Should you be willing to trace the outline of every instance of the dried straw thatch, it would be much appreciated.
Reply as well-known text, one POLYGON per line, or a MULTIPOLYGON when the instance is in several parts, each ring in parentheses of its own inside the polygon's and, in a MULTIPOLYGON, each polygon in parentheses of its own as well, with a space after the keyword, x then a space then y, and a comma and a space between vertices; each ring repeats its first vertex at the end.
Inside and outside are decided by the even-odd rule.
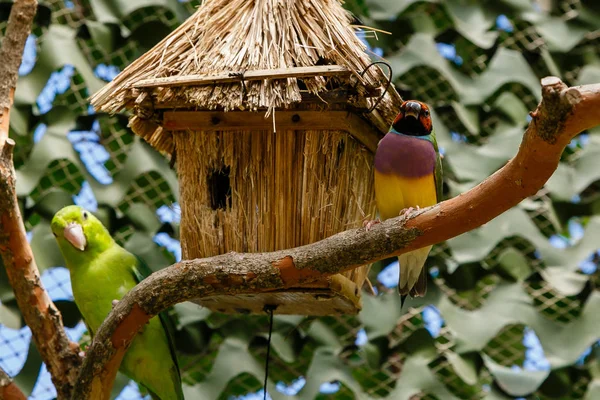
MULTIPOLYGON (((169 36, 126 69, 92 98, 92 102, 98 110, 113 113, 125 108, 133 110, 130 124, 135 132, 159 150, 176 155, 182 207, 181 236, 183 258, 187 259, 205 257, 230 251, 257 252, 276 250, 311 243, 343 230, 362 225, 363 220, 374 217, 375 210, 372 165, 374 148, 394 117, 401 99, 392 87, 372 113, 363 113, 373 105, 388 80, 378 67, 367 68, 371 61, 350 23, 351 17, 338 0, 206 0, 196 13, 169 36), (250 112, 272 113, 273 125, 286 108, 296 118, 273 127, 262 119, 245 117, 250 112)), ((240 296, 221 296, 199 301, 206 306, 223 312, 261 312, 264 304, 279 304, 279 313, 323 315, 357 312, 360 308, 359 293, 368 271, 366 266, 348 273, 331 277, 292 290, 240 296)))
MULTIPOLYGON (((149 120, 154 110, 162 108, 188 108, 230 110, 251 110, 285 108, 302 100, 301 90, 320 95, 335 86, 358 83, 359 90, 365 87, 380 88, 386 80, 385 74, 377 67, 370 68, 361 80, 359 75, 371 62, 363 44, 350 24, 352 16, 343 8, 341 0, 205 0, 196 13, 156 46, 130 65, 110 83, 92 97, 92 103, 98 111, 115 113, 125 108, 135 108, 142 120, 149 120), (158 86, 139 89, 135 85, 150 79, 196 75, 210 76, 259 70, 317 66, 315 65, 337 65, 346 67, 353 75, 344 78, 316 76, 302 79, 293 78, 256 80, 245 82, 245 91, 239 82, 215 85, 158 86)), ((374 112, 366 116, 379 130, 386 130, 393 118, 401 98, 393 89, 385 97, 374 112)), ((160 127, 154 123, 142 129, 140 121, 134 121, 141 135, 160 150, 169 151, 173 149, 161 131, 154 133, 160 127)))

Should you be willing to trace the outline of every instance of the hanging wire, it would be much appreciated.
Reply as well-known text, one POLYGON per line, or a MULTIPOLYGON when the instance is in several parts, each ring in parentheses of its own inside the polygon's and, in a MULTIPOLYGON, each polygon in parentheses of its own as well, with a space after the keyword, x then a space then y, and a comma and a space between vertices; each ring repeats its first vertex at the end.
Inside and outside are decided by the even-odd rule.
POLYGON ((246 94, 245 74, 245 71, 241 72, 235 73, 229 73, 228 76, 232 77, 236 77, 240 79, 242 91, 242 98, 243 100, 246 94))
POLYGON ((388 91, 392 83, 393 76, 393 72, 392 68, 390 64, 384 61, 374 61, 366 67, 363 70, 359 75, 362 79, 365 73, 369 70, 372 66, 380 64, 385 65, 388 69, 388 80, 384 90, 380 97, 376 101, 373 106, 366 111, 365 114, 369 114, 377 107, 384 97, 388 91))
POLYGON ((278 307, 275 305, 264 305, 263 309, 269 316, 269 329, 267 347, 266 359, 265 366, 264 391, 264 400, 267 400, 267 388, 269 367, 270 355, 271 343, 271 339, 273 327, 273 322, 274 318, 273 315, 273 311, 278 307))

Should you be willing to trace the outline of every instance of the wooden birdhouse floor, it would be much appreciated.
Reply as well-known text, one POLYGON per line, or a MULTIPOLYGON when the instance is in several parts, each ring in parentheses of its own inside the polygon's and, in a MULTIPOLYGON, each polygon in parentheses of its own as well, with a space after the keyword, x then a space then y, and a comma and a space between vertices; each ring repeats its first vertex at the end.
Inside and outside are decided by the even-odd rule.
POLYGON ((319 281, 307 287, 290 288, 285 290, 251 294, 225 295, 210 296, 194 302, 213 311, 231 314, 264 314, 265 305, 276 306, 275 314, 324 316, 331 315, 348 315, 356 314, 361 310, 360 291, 356 284, 349 279, 341 275, 336 275, 325 281, 319 281))

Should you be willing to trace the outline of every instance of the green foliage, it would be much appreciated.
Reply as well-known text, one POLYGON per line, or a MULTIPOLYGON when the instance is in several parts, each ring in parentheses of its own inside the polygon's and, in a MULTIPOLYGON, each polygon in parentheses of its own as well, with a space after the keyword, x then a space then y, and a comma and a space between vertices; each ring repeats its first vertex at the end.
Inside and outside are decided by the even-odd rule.
MULTIPOLYGON (((575 140, 547 185, 537 194, 481 228, 436 246, 429 261, 432 283, 427 298, 408 302, 409 310, 401 312, 397 294, 379 285, 380 296, 363 295, 363 312, 357 317, 312 318, 276 316, 269 391, 274 399, 285 397, 273 388, 278 381, 289 385, 301 375, 307 380, 297 399, 505 399, 523 396, 532 399, 591 399, 599 397, 598 346, 578 364, 581 353, 597 341, 600 318, 599 271, 587 276, 578 269, 599 247, 600 142, 595 131, 575 140), (516 371, 527 359, 523 338, 531 329, 536 333, 551 368, 540 371, 516 371), (427 304, 436 306, 444 320, 438 335, 429 334, 422 310, 427 304), (585 228, 583 238, 569 237, 568 221, 580 222, 585 228), (319 394, 321 383, 335 381, 342 383, 337 394, 319 394), (368 343, 357 346, 354 342, 361 327, 366 331, 368 343), (549 237, 563 237, 564 250, 551 245, 549 237)), ((11 121, 11 136, 17 139, 18 192, 28 230, 33 231, 32 247, 41 270, 63 264, 48 226, 50 218, 88 182, 99 204, 98 216, 122 244, 145 259, 154 271, 172 263, 173 257, 151 240, 157 232, 178 233, 178 223, 162 224, 155 216, 156 208, 177 201, 178 183, 166 160, 128 130, 126 116, 92 115, 85 99, 105 83, 93 73, 99 64, 115 65, 121 70, 184 20, 201 1, 166 0, 81 0, 71 9, 61 0, 42 1, 35 26, 37 57, 34 69, 19 79, 11 121), (103 185, 89 173, 66 133, 89 130, 96 118, 100 122, 100 142, 111 156, 104 164, 113 183, 103 185), (68 89, 55 97, 50 111, 42 111, 36 100, 53 72, 62 70, 69 63, 74 69, 68 89), (48 126, 42 140, 34 144, 33 132, 40 123, 48 126)), ((438 141, 444 152, 446 196, 454 196, 476 185, 503 165, 517 151, 529 112, 540 98, 539 78, 554 73, 570 84, 600 82, 600 7, 592 0, 531 1, 527 0, 476 1, 354 0, 346 3, 363 24, 392 32, 367 39, 393 67, 395 85, 405 98, 418 98, 432 105, 438 141), (438 43, 454 44, 455 55, 441 56, 438 43), (507 16, 508 25, 496 22, 499 15, 507 16)), ((189 303, 174 307, 178 322, 178 349, 188 398, 227 398, 259 390, 262 386, 267 318, 214 314, 189 303)), ((0 323, 16 329, 23 324, 4 272, 0 269, 0 323)), ((31 392, 42 360, 32 346, 26 364, 15 380, 27 392, 31 392)), ((79 313, 65 300, 60 305, 66 324, 75 323, 79 313)), ((374 266, 370 281, 375 282, 382 265, 374 266)), ((1 16, 6 20, 8 3, 2 3, 1 16)))

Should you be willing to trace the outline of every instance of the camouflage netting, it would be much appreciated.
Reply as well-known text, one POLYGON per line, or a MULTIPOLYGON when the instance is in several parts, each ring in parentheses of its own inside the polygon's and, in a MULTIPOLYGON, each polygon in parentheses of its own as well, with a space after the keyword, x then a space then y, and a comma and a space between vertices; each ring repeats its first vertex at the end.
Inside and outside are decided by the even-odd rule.
MULTIPOLYGON (((598 256, 600 180, 600 141, 595 132, 584 132, 567 148, 557 171, 541 192, 479 229, 436 246, 428 262, 431 279, 427 298, 407 303, 408 311, 401 312, 397 294, 377 280, 386 263, 374 266, 370 275, 380 295, 363 295, 364 311, 357 317, 323 318, 275 317, 269 391, 273 398, 287 398, 274 387, 305 383, 296 396, 303 399, 510 399, 600 399, 598 368, 600 312, 598 256), (330 394, 320 393, 322 383, 333 382, 330 394)), ((128 130, 126 116, 93 115, 85 98, 102 87, 111 65, 123 69, 186 19, 200 2, 171 0, 77 1, 42 1, 34 32, 37 54, 34 68, 19 79, 10 133, 17 143, 18 190, 37 261, 42 269, 63 265, 48 226, 52 213, 89 188, 98 202, 98 213, 121 243, 140 254, 155 269, 171 264, 173 256, 151 240, 160 232, 177 238, 178 221, 162 222, 154 212, 177 201, 177 180, 166 160, 128 130), (99 160, 79 144, 88 140, 105 149, 108 156, 99 160), (44 84, 60 74, 68 76, 70 85, 51 91, 44 84), (101 171, 90 171, 94 160, 101 171), (52 106, 44 106, 40 92, 52 106)), ((516 153, 529 114, 540 98, 539 78, 552 73, 570 84, 600 82, 600 3, 594 0, 405 1, 357 0, 345 3, 367 25, 390 31, 392 35, 364 32, 376 59, 380 53, 393 67, 395 85, 404 98, 420 98, 433 106, 435 126, 444 155, 446 196, 454 196, 486 178, 516 153)), ((267 317, 230 317, 209 312, 189 303, 176 306, 180 329, 177 342, 188 398, 228 398, 258 391, 262 386, 266 338, 267 317)), ((21 323, 13 296, 0 268, 0 324, 17 329, 21 323)), ((41 362, 32 349, 19 381, 30 392, 41 362)), ((66 320, 75 325, 79 316, 69 300, 60 305, 66 320)), ((0 363, 17 351, 0 340, 0 363)), ((0 3, 4 22, 8 15, 9 3, 0 3)))

